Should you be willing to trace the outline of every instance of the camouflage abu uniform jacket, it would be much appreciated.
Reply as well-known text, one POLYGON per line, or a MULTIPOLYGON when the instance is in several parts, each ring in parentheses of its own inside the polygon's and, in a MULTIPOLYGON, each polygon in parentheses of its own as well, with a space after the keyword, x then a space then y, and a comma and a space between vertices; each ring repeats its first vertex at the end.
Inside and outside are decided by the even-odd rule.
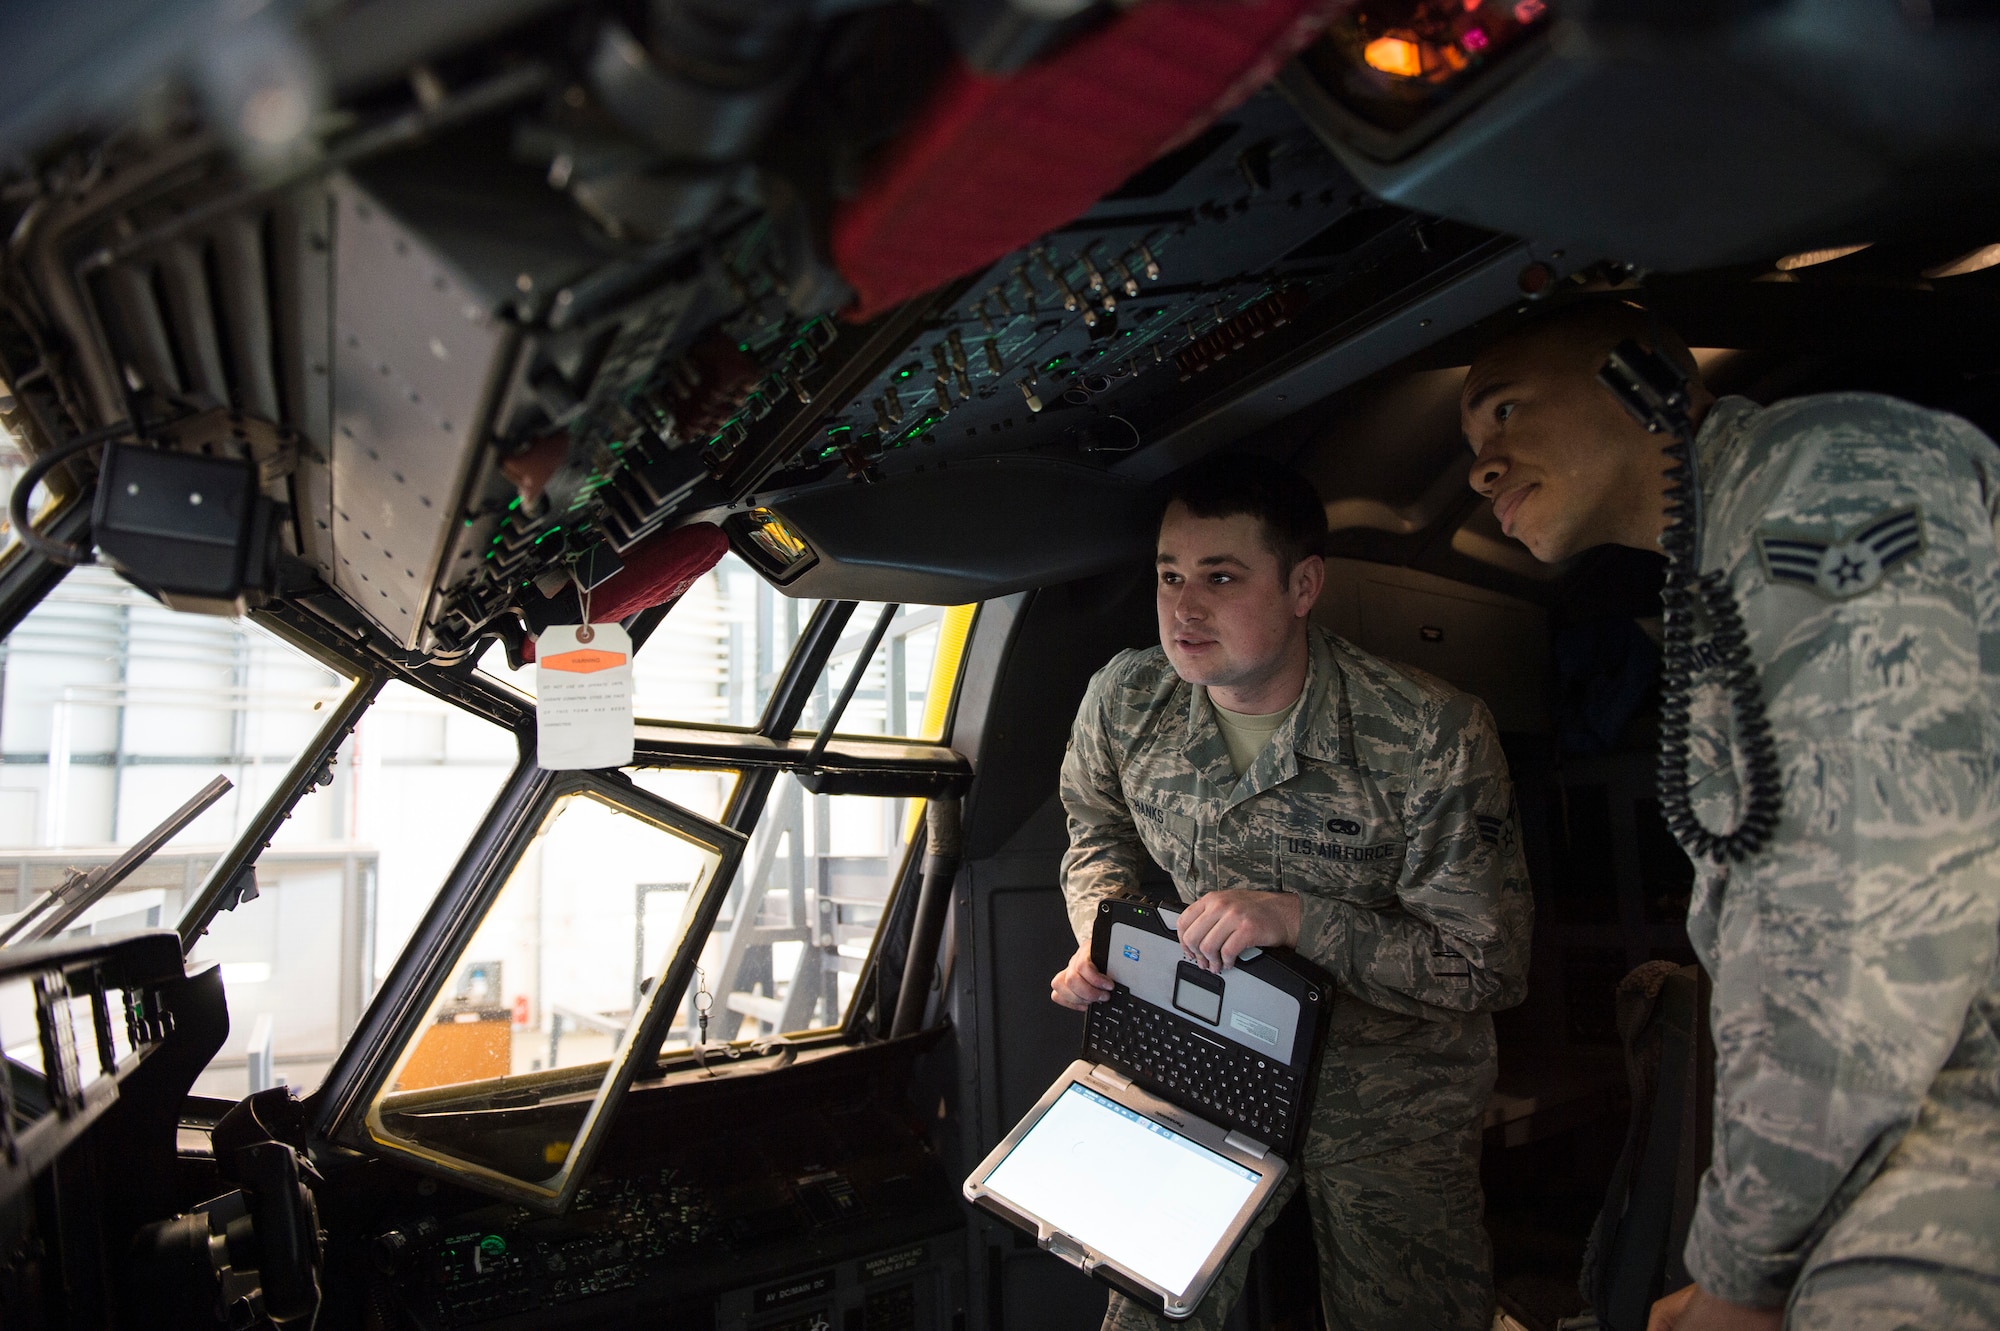
MULTIPOLYGON (((2000 1279, 2000 982, 1995 970, 2000 914, 2000 574, 1993 523, 2000 508, 2000 449, 1965 421, 1878 396, 1829 394, 1763 408, 1725 397, 1704 421, 1696 442, 1707 510, 1702 567, 1729 569, 1761 675, 1784 778, 1784 813, 1771 846, 1742 865, 1699 864, 1689 934, 1715 984, 1712 1014, 1718 1058, 1715 1145, 1685 1253, 1689 1270, 1708 1291, 1742 1303, 1777 1304, 1806 1268, 1843 1260, 1915 1258, 2000 1279)), ((1738 777, 1729 711, 1705 628, 1698 628, 1693 753, 1697 811, 1711 828, 1733 826, 1738 777)))
POLYGON ((1206 690, 1181 682, 1159 648, 1123 652, 1094 677, 1079 710, 1060 779, 1071 844, 1063 862, 1063 889, 1078 940, 1088 940, 1098 899, 1136 886, 1145 852, 1170 872, 1184 901, 1221 888, 1286 889, 1303 897, 1299 950, 1328 971, 1337 985, 1305 1162, 1320 1166, 1419 1141, 1482 1116, 1493 1084, 1495 1052, 1490 1011, 1519 1003, 1524 994, 1533 907, 1505 763, 1485 704, 1423 675, 1391 665, 1315 628, 1302 703, 1239 780, 1234 774, 1206 690))

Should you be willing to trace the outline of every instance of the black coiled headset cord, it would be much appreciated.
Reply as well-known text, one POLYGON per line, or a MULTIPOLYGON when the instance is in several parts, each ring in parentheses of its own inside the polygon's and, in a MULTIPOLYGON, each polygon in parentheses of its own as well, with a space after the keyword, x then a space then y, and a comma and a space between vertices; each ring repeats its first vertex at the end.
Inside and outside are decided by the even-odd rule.
POLYGON ((1658 776, 1662 815, 1670 831, 1691 859, 1741 862, 1767 845, 1782 808, 1782 779, 1759 679, 1751 658, 1742 616, 1724 570, 1699 573, 1702 510, 1699 481, 1692 452, 1695 429, 1689 414, 1689 379, 1672 361, 1629 338, 1612 350, 1598 377, 1649 432, 1668 435, 1667 526, 1660 540, 1668 562, 1663 590, 1664 646, 1661 685, 1661 752, 1658 776), (1734 715, 1736 736, 1746 759, 1747 788, 1738 825, 1724 834, 1712 831, 1695 815, 1689 774, 1694 610, 1697 605, 1708 621, 1734 715))

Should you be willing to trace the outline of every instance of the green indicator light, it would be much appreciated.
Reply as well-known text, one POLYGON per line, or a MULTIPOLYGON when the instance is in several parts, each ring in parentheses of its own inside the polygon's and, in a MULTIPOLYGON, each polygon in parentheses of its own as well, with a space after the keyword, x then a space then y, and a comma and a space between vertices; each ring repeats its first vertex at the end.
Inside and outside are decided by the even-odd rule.
POLYGON ((535 538, 533 545, 538 546, 550 537, 560 533, 563 529, 561 525, 557 525, 552 527, 546 532, 535 538))
POLYGON ((1059 355, 1048 362, 1044 367, 1045 370, 1052 370, 1061 364, 1063 357, 1059 355))
POLYGON ((842 433, 851 432, 853 427, 847 425, 830 426, 828 432, 830 436, 842 433))
POLYGON ((750 344, 747 342, 741 342, 738 347, 739 351, 748 352, 750 349, 750 344))
POLYGON ((474 525, 472 519, 466 519, 463 523, 464 527, 469 529, 474 525))
POLYGON ((490 1234, 481 1239, 478 1246, 483 1253, 489 1256, 500 1256, 505 1254, 508 1246, 506 1240, 502 1235, 490 1234))
POLYGON ((510 501, 507 507, 507 511, 511 512, 516 510, 522 505, 522 498, 517 495, 514 499, 510 501))
POLYGON ((906 369, 898 371, 897 377, 900 379, 906 379, 910 377, 911 371, 906 369))

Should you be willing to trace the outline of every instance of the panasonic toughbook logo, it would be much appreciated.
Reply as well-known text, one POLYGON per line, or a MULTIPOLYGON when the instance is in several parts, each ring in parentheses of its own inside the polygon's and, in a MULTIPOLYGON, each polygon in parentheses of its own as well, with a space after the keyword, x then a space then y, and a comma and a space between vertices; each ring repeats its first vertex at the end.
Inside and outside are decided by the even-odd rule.
POLYGON ((1313 840, 1308 838, 1285 836, 1283 840, 1286 851, 1291 854, 1308 856, 1337 861, 1374 861, 1391 859, 1400 854, 1402 849, 1400 841, 1373 845, 1355 846, 1313 840))

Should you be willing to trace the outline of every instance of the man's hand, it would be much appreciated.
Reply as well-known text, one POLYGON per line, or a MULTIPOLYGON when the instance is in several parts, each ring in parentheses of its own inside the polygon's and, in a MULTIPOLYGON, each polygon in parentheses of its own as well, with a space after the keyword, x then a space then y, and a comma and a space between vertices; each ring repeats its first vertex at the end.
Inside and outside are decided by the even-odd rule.
POLYGON ((1085 1011, 1090 1004, 1102 1001, 1110 996, 1114 982, 1094 965, 1091 959, 1089 945, 1079 947, 1067 967, 1053 978, 1051 985, 1051 999, 1058 1004, 1077 1011, 1085 1011))
POLYGON ((1301 918, 1300 898, 1292 892, 1235 889, 1207 893, 1185 908, 1179 919, 1178 932, 1186 958, 1215 973, 1233 964, 1241 953, 1252 947, 1296 946, 1301 918))
POLYGON ((1705 1293, 1696 1285, 1690 1284, 1656 1301, 1650 1313, 1646 1331, 1779 1331, 1783 1320, 1783 1308, 1757 1308, 1733 1303, 1705 1293))

